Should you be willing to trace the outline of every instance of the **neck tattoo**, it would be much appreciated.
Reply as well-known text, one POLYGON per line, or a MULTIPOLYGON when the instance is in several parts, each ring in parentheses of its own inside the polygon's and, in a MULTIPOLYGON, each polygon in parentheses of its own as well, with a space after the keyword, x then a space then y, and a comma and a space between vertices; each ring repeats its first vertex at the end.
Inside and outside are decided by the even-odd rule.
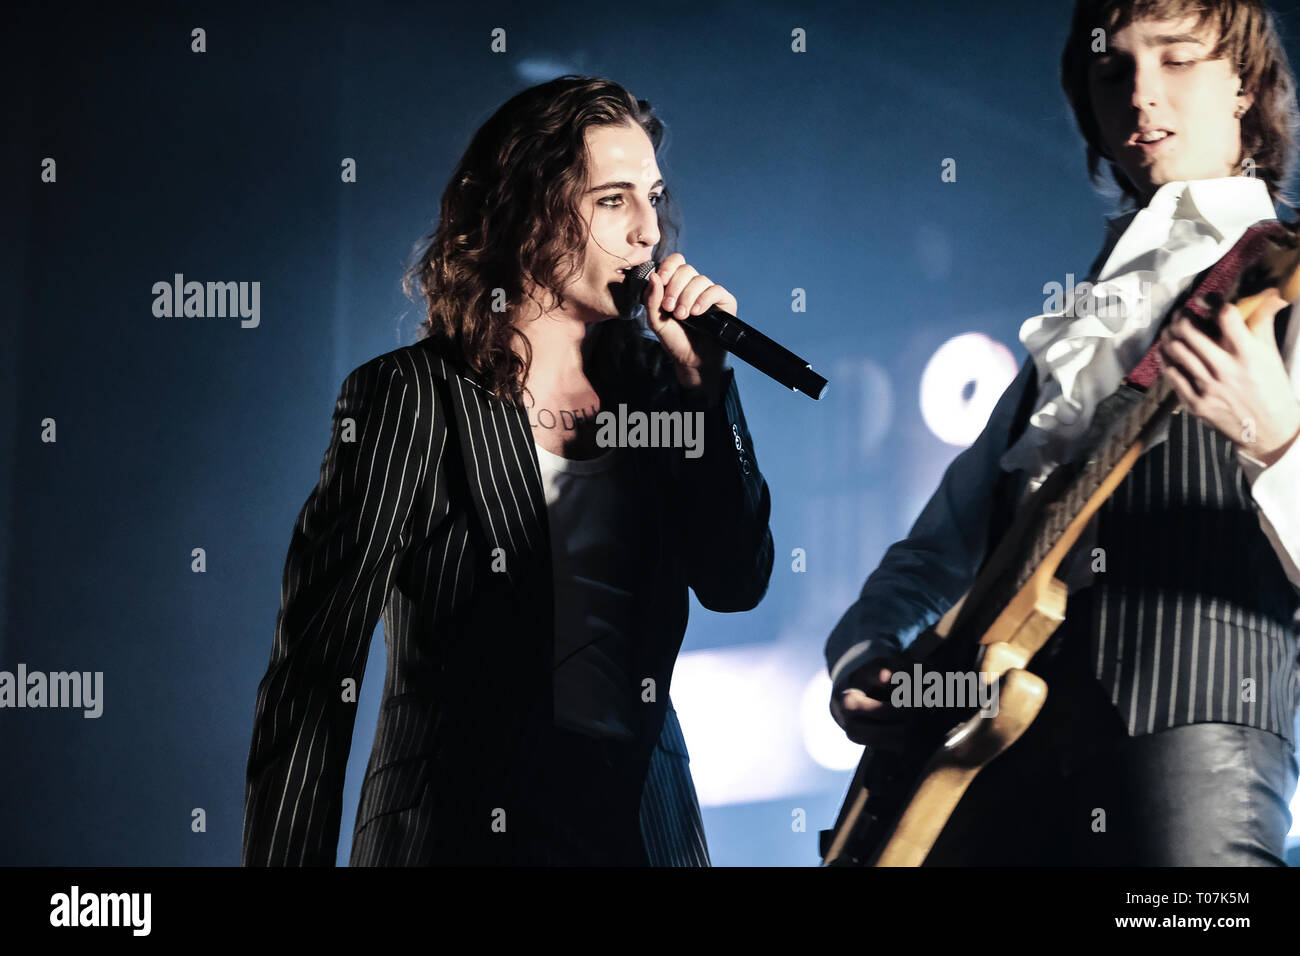
POLYGON ((586 408, 568 409, 554 409, 543 407, 530 407, 528 411, 529 422, 533 429, 552 430, 557 429, 568 432, 576 432, 594 426, 597 409, 594 404, 586 408))

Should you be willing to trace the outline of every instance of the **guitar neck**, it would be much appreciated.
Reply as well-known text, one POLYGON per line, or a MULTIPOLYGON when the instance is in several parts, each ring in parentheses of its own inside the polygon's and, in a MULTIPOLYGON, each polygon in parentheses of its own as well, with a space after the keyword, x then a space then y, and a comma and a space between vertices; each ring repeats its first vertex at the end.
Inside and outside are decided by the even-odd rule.
MULTIPOLYGON (((1162 376, 1145 393, 1124 385, 1099 405, 1082 445, 1089 450, 1081 461, 1060 465, 1018 511, 1017 518, 983 566, 950 632, 955 644, 973 645, 986 633, 999 613, 1035 575, 1054 575, 1085 525, 1136 460, 1136 452, 1146 446, 1177 405, 1177 397, 1162 376)), ((921 646, 918 650, 927 654, 933 647, 921 646)))
POLYGON ((1167 380, 1161 377, 1144 394, 1124 386, 1099 406, 1094 420, 1100 422, 1096 430, 1102 435, 1060 498, 1045 505, 1037 532, 1011 583, 1012 590, 1020 590, 1036 573, 1055 573, 1068 548, 1061 548, 1060 544, 1067 533, 1082 518, 1091 518, 1084 511, 1108 480, 1115 481, 1115 470, 1140 438, 1145 447, 1161 424, 1168 420, 1178 402, 1167 380))

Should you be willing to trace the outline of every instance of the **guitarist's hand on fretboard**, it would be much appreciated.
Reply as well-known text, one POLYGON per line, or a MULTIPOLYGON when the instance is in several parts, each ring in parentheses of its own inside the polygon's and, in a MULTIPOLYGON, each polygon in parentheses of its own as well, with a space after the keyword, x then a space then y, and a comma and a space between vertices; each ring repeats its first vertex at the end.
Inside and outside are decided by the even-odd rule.
POLYGON ((832 715, 853 742, 881 750, 896 751, 902 748, 903 726, 900 713, 888 702, 893 688, 889 681, 894 669, 905 664, 900 657, 873 660, 850 675, 847 689, 832 694, 830 707, 832 715))
POLYGON ((1231 303, 1221 305, 1218 317, 1221 334, 1217 343, 1185 316, 1172 321, 1161 334, 1161 356, 1165 364, 1165 374, 1185 408, 1211 425, 1249 455, 1267 465, 1278 459, 1300 432, 1300 407, 1275 340, 1274 317, 1289 304, 1276 292, 1260 308, 1255 326, 1249 329, 1239 309, 1231 303))

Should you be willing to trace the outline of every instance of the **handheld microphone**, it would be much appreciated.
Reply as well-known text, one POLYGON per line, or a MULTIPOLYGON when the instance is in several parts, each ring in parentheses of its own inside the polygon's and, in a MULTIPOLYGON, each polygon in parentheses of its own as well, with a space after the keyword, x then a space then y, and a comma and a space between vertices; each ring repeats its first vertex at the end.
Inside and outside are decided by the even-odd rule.
MULTIPOLYGON (((801 392, 816 400, 820 399, 828 385, 827 380, 813 371, 809 363, 717 306, 712 306, 699 315, 688 315, 681 323, 705 335, 737 357, 792 390, 801 392)), ((628 302, 640 302, 650 275, 659 267, 657 262, 650 260, 626 271, 624 281, 628 302)))

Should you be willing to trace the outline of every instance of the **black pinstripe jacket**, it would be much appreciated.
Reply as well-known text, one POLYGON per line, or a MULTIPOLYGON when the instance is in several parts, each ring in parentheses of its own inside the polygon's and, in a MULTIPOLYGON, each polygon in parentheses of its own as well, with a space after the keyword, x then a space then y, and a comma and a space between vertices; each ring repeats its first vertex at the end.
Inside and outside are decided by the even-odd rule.
MULTIPOLYGON (((370 634, 383 613, 387 666, 379 719, 359 803, 350 862, 354 865, 525 863, 546 860, 537 794, 546 770, 544 736, 552 723, 553 597, 546 505, 529 423, 523 408, 496 400, 426 340, 376 357, 347 375, 334 409, 332 437, 315 487, 301 510, 289 547, 270 663, 258 689, 246 788, 242 857, 244 865, 332 865, 336 855, 345 769, 354 725, 356 694, 344 690, 361 683, 370 634)), ((644 636, 635 674, 654 680, 655 697, 642 708, 637 765, 647 771, 640 820, 648 857, 655 864, 706 864, 708 859, 685 748, 667 690, 686 624, 689 586, 705 607, 719 612, 752 609, 765 593, 773 561, 769 493, 754 456, 732 371, 728 369, 722 402, 708 408, 669 379, 619 378, 602 397, 651 410, 704 410, 703 456, 687 459, 681 449, 636 449, 637 495, 653 573, 638 595, 644 636)))

